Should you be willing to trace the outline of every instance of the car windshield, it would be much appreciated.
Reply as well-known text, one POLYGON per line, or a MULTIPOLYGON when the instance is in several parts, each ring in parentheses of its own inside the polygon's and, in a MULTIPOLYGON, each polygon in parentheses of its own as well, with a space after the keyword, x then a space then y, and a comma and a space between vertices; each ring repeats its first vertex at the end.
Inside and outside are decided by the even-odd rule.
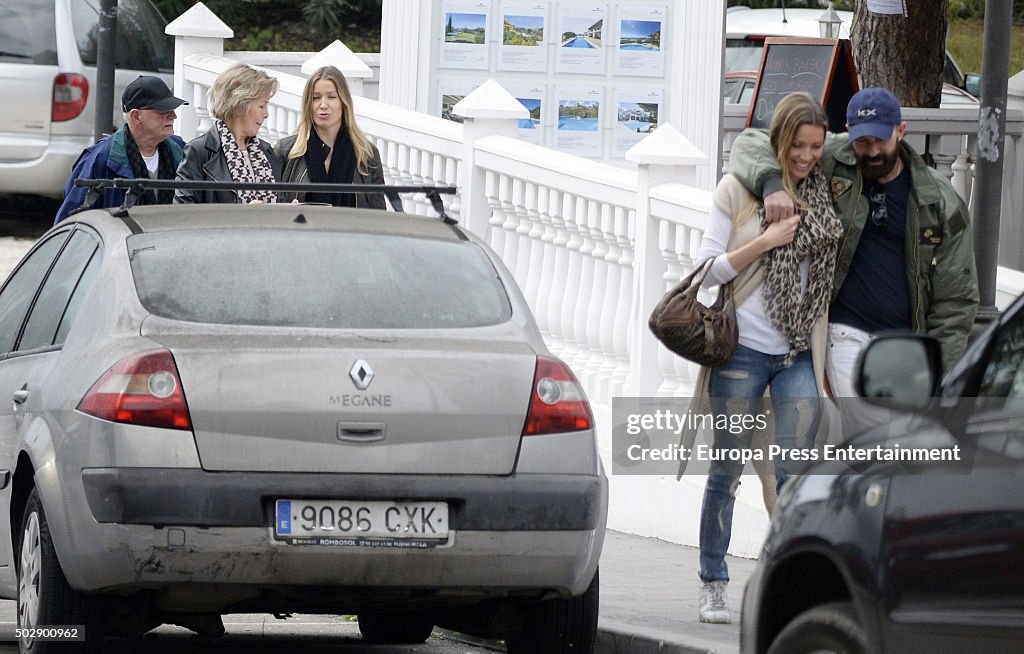
POLYGON ((757 41, 745 39, 727 39, 726 44, 724 67, 725 72, 729 72, 741 70, 752 70, 756 71, 760 69, 763 47, 763 41, 757 41))
POLYGON ((213 324, 352 329, 403 328, 457 328, 487 326, 507 321, 512 314, 509 299, 493 265, 478 246, 467 241, 446 241, 388 234, 260 229, 208 229, 134 235, 127 240, 137 293, 144 307, 155 315, 178 320, 213 324))

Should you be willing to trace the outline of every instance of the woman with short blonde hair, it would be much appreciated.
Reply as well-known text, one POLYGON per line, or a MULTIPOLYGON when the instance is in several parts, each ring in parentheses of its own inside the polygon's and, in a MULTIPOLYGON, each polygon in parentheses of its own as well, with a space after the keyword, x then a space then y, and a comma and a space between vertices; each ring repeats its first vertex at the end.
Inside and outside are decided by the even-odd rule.
MULTIPOLYGON (((208 91, 210 112, 216 120, 212 128, 188 144, 177 174, 179 180, 238 182, 275 182, 281 179, 281 160, 274 152, 272 146, 257 136, 269 113, 268 104, 278 88, 278 81, 262 70, 239 63, 228 68, 219 75, 208 91)), ((189 189, 178 189, 175 193, 175 203, 211 202, 242 203, 277 202, 277 197, 273 191, 196 191, 189 189)))

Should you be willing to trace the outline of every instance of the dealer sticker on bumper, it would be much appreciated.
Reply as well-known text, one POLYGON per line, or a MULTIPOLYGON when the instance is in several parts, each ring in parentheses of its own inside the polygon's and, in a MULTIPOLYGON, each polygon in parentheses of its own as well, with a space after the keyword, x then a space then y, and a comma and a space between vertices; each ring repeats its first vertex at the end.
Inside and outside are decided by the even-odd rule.
POLYGON ((397 547, 416 548, 430 547, 445 543, 449 535, 447 502, 433 502, 285 500, 276 500, 275 521, 275 536, 294 544, 304 545, 397 547))

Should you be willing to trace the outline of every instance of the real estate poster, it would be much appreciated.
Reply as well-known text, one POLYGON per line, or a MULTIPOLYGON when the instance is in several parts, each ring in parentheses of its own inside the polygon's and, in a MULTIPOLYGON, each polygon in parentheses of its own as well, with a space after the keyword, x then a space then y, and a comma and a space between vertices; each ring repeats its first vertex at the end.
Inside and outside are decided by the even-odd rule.
POLYGON ((518 136, 521 140, 539 145, 544 145, 544 139, 549 123, 545 116, 547 105, 546 98, 547 94, 545 84, 517 84, 511 83, 504 86, 506 90, 522 104, 531 113, 528 118, 519 120, 519 127, 518 136))
POLYGON ((441 67, 485 70, 489 68, 489 45, 487 41, 487 26, 489 22, 489 2, 478 0, 445 0, 441 17, 444 22, 442 30, 444 37, 441 50, 441 67))
POLYGON ((621 75, 663 77, 664 73, 663 30, 668 23, 667 17, 668 9, 667 3, 658 5, 620 6, 618 12, 618 38, 615 44, 616 60, 615 73, 621 75))
POLYGON ((605 40, 605 32, 607 20, 607 5, 590 2, 564 2, 559 7, 559 15, 556 39, 558 46, 557 72, 570 73, 604 74, 606 53, 605 40))
POLYGON ((602 109, 603 91, 600 87, 581 87, 558 87, 557 92, 557 108, 558 114, 556 130, 556 149, 572 154, 591 157, 601 157, 603 153, 602 109))
POLYGON ((621 89, 616 92, 616 120, 613 132, 613 154, 621 156, 628 150, 645 138, 659 126, 663 95, 662 89, 621 89))
POLYGON ((482 83, 464 79, 450 80, 441 79, 438 83, 438 103, 437 115, 445 119, 462 124, 463 118, 454 114, 453 109, 456 104, 478 87, 482 83))
POLYGON ((548 11, 546 3, 533 0, 505 0, 501 5, 502 34, 499 52, 498 68, 502 70, 542 72, 547 70, 546 24, 548 11))

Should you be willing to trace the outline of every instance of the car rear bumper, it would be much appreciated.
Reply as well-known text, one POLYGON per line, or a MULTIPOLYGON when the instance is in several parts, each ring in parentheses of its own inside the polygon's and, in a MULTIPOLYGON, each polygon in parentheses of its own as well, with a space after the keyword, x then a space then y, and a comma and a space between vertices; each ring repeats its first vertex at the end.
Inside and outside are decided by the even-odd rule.
POLYGON ((156 590, 162 607, 175 611, 205 600, 215 605, 211 610, 251 605, 266 608, 267 597, 296 597, 295 588, 315 589, 310 601, 331 597, 334 591, 370 604, 385 596, 410 605, 464 603, 507 596, 579 595, 586 589, 596 569, 602 546, 607 508, 607 481, 603 476, 525 475, 490 477, 250 473, 209 473, 196 469, 106 468, 83 470, 84 498, 65 498, 73 544, 57 549, 70 584, 79 590, 127 593, 137 589, 156 590), (278 498, 441 500, 449 503, 449 536, 447 542, 427 548, 351 545, 296 545, 274 538, 273 503, 278 498))
POLYGON ((370 475, 271 473, 211 473, 196 469, 166 468, 105 468, 84 470, 82 480, 90 511, 97 522, 143 525, 171 525, 221 527, 264 527, 273 525, 273 501, 284 498, 384 500, 444 500, 450 505, 449 526, 454 530, 519 531, 564 531, 591 530, 603 523, 601 498, 607 481, 602 477, 578 475, 528 474, 497 476, 370 475))
POLYGON ((0 193, 18 193, 35 194, 59 198, 63 197, 63 189, 70 175, 73 166, 84 149, 93 143, 91 137, 65 136, 51 136, 50 142, 43 154, 37 158, 19 161, 0 161, 0 193))

